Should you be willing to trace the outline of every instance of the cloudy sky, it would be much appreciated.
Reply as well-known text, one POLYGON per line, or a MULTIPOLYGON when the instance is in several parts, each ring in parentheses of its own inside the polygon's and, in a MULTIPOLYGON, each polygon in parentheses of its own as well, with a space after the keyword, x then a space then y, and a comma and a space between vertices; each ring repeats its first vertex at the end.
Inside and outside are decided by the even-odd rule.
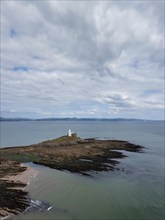
POLYGON ((51 117, 112 118, 120 117, 129 118, 164 119, 164 28, 165 18, 164 13, 164 1, 80 1, 22 1, 9 1, 1 0, 1 116, 8 117, 45 118, 51 117))

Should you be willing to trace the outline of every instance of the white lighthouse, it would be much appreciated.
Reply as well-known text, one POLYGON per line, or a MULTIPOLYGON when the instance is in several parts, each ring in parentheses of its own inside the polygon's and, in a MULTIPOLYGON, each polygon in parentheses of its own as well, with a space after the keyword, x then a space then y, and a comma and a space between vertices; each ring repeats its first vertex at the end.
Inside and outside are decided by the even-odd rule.
POLYGON ((68 134, 66 134, 70 137, 77 137, 77 136, 76 132, 72 132, 70 128, 68 131, 68 134))
POLYGON ((68 134, 69 137, 73 136, 72 135, 71 129, 69 129, 68 134))

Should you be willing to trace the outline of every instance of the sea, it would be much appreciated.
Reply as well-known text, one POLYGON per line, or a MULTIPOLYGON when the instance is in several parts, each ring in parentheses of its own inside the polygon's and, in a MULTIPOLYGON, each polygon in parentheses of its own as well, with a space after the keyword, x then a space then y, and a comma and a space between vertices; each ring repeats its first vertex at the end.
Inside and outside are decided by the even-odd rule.
POLYGON ((127 157, 120 159, 116 159, 120 162, 114 171, 102 172, 91 172, 91 176, 86 176, 79 174, 71 173, 67 171, 61 171, 38 165, 31 163, 27 164, 37 170, 37 174, 31 178, 27 187, 31 201, 31 206, 26 212, 16 216, 14 219, 19 220, 163 220, 165 217, 165 125, 164 121, 25 121, 18 122, 1 122, 0 137, 0 147, 21 146, 32 144, 66 135, 69 129, 77 133, 78 137, 87 138, 112 139, 125 140, 135 144, 141 145, 145 147, 142 153, 124 152, 127 157))

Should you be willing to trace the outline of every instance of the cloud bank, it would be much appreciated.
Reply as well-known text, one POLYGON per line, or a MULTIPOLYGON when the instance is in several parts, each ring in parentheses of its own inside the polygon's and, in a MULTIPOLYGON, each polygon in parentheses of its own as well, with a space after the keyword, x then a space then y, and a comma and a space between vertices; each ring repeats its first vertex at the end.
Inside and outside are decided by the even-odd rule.
POLYGON ((75 2, 69 1, 2 1, 1 4, 1 114, 5 117, 30 117, 34 118, 47 117, 82 117, 111 118, 120 117, 131 118, 164 119, 164 114, 164 10, 164 1, 129 1, 129 3, 124 1, 79 1, 75 2))

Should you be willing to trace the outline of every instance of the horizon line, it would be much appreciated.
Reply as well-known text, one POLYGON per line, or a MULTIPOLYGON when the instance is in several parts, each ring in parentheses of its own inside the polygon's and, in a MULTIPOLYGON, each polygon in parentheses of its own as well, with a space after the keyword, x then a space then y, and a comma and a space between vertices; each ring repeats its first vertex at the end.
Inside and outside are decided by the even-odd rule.
POLYGON ((136 118, 126 118, 122 117, 120 118, 121 117, 111 118, 107 118, 99 117, 101 118, 96 117, 95 119, 95 117, 91 118, 87 117, 81 117, 83 118, 79 117, 57 117, 41 118, 35 118, 19 117, 0 117, 0 121, 5 120, 29 120, 33 121, 38 120, 134 120, 151 121, 164 121, 165 119, 152 119, 136 118))

